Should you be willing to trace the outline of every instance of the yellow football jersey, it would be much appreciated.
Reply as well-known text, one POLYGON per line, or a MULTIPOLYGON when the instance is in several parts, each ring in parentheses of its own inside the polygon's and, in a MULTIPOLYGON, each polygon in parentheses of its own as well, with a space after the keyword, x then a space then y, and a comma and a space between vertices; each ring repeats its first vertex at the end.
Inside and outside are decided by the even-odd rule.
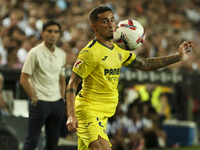
POLYGON ((118 92, 117 88, 120 74, 121 66, 127 66, 135 59, 136 55, 128 51, 123 50, 115 44, 112 48, 110 48, 99 41, 95 39, 89 43, 86 47, 81 50, 78 56, 76 63, 74 64, 73 71, 76 75, 83 79, 82 88, 76 97, 75 106, 76 111, 81 110, 92 110, 102 115, 103 116, 110 117, 115 114, 116 107, 118 103, 118 92))

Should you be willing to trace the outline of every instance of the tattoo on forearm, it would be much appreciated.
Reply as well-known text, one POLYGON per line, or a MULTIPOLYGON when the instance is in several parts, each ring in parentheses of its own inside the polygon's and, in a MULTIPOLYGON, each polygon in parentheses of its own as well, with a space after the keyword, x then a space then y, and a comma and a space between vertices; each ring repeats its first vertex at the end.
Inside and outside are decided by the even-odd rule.
POLYGON ((129 64, 128 67, 136 69, 140 69, 145 71, 150 70, 161 68, 177 62, 180 61, 180 56, 178 55, 172 55, 170 56, 162 57, 148 58, 144 58, 136 57, 134 61, 129 64))

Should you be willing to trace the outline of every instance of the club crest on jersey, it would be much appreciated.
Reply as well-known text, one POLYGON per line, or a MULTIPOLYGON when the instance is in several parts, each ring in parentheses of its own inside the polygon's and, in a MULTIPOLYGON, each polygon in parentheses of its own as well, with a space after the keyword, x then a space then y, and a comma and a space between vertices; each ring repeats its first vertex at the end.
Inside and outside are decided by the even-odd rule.
POLYGON ((118 52, 119 60, 122 61, 122 55, 119 53, 118 52))
POLYGON ((79 68, 80 64, 84 63, 83 62, 83 61, 79 59, 75 62, 74 66, 75 68, 79 68))

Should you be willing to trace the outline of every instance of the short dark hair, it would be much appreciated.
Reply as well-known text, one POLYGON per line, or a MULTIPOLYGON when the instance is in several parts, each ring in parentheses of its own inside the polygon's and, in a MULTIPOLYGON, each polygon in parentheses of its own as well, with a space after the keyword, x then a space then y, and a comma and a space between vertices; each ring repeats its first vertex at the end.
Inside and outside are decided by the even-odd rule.
POLYGON ((98 19, 98 14, 103 13, 109 11, 113 12, 112 9, 106 6, 99 6, 94 8, 90 11, 89 15, 91 23, 92 22, 96 22, 98 19))
POLYGON ((53 25, 57 25, 59 28, 59 32, 61 29, 61 25, 57 22, 53 20, 50 20, 46 21, 43 25, 43 31, 45 31, 47 27, 53 25))

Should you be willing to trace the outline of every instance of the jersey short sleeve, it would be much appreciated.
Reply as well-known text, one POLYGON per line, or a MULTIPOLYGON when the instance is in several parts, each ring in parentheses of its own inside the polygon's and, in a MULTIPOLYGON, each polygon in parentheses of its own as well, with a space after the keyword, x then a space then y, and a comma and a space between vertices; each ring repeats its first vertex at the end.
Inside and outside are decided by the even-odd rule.
POLYGON ((32 75, 33 72, 35 68, 37 61, 37 56, 34 50, 30 50, 28 54, 27 55, 25 62, 22 69, 22 72, 27 74, 32 75))
POLYGON ((124 51, 124 53, 123 53, 125 57, 123 58, 125 58, 122 64, 122 65, 126 67, 127 66, 136 58, 136 55, 135 54, 128 51, 124 51))
POLYGON ((83 79, 87 77, 92 71, 95 67, 97 63, 95 62, 97 61, 92 51, 90 50, 84 49, 81 51, 80 52, 76 61, 73 67, 73 72, 81 78, 83 79))

